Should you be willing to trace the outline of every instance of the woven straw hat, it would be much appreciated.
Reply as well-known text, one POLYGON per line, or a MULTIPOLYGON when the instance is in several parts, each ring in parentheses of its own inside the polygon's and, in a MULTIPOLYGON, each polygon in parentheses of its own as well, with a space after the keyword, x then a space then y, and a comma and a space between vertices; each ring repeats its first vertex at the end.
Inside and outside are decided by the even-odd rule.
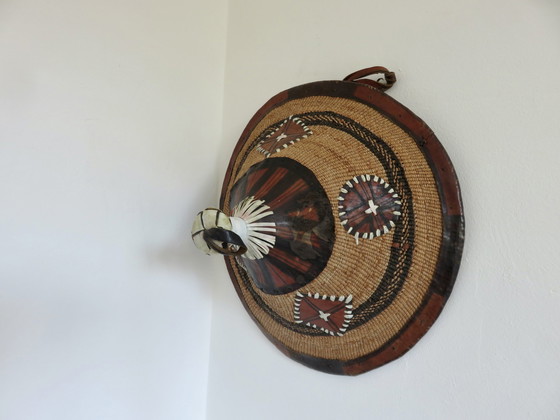
POLYGON ((204 252, 225 254, 227 268, 240 298, 250 315, 269 339, 288 356, 307 366, 330 373, 356 375, 384 364, 404 354, 426 333, 441 311, 452 289, 461 257, 464 233, 464 221, 458 182, 447 154, 428 126, 409 110, 384 93, 395 81, 395 75, 379 66, 354 73, 343 80, 311 83, 281 92, 268 101, 249 122, 234 150, 223 185, 220 209, 208 209, 198 214, 193 225, 193 240, 204 252), (376 82, 363 77, 378 73, 385 77, 376 82))

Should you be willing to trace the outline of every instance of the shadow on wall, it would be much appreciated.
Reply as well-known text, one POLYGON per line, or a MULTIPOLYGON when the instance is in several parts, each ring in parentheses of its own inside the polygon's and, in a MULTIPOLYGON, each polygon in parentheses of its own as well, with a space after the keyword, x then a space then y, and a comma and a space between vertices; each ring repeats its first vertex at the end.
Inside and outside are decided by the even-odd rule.
POLYGON ((216 180, 210 180, 198 183, 198 191, 189 191, 184 193, 189 196, 183 220, 177 223, 180 227, 174 237, 169 239, 163 245, 149 248, 146 252, 146 263, 151 266, 181 272, 185 277, 185 281, 196 281, 206 292, 210 293, 209 286, 213 283, 214 279, 227 277, 222 259, 216 256, 210 256, 206 255, 196 248, 191 238, 191 229, 194 218, 200 211, 207 207, 218 207, 218 199, 211 196, 216 196, 216 180))

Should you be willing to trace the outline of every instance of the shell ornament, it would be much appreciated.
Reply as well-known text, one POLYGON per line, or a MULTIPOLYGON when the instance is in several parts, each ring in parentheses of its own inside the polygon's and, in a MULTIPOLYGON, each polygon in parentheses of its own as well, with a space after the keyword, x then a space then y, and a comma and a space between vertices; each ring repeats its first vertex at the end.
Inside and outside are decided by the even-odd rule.
POLYGON ((222 189, 220 209, 208 208, 195 217, 191 234, 195 245, 206 254, 223 254, 233 285, 245 307, 267 337, 285 354, 308 367, 333 374, 354 375, 374 369, 403 355, 425 334, 439 315, 452 289, 460 263, 464 238, 464 219, 458 182, 452 164, 441 144, 427 125, 409 110, 384 93, 396 82, 395 74, 382 67, 372 67, 351 74, 341 81, 315 82, 289 89, 273 97, 253 117, 242 134, 233 152, 222 189))

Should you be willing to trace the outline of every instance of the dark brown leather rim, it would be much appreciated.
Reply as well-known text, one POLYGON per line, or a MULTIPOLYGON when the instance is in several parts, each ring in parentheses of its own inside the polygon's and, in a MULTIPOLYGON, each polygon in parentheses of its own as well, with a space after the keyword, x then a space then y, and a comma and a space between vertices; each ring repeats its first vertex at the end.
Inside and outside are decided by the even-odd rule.
POLYGON ((332 360, 309 356, 293 351, 269 334, 250 311, 237 282, 233 267, 234 260, 230 257, 225 258, 227 268, 235 288, 246 310, 266 336, 287 356, 309 367, 329 373, 345 375, 357 375, 383 365, 405 354, 431 327, 441 312, 453 288, 460 264, 464 240, 464 216, 459 183, 453 166, 445 150, 430 128, 410 110, 383 92, 357 80, 356 82, 348 81, 332 81, 316 82, 299 86, 282 92, 270 99, 251 119, 244 130, 233 152, 224 180, 219 207, 223 208, 227 189, 235 161, 248 136, 261 119, 273 109, 288 101, 309 96, 329 96, 353 99, 373 107, 407 132, 416 142, 422 151, 433 172, 437 184, 442 206, 443 222, 443 238, 437 265, 432 281, 422 303, 409 321, 392 339, 379 349, 359 358, 347 361, 332 360))

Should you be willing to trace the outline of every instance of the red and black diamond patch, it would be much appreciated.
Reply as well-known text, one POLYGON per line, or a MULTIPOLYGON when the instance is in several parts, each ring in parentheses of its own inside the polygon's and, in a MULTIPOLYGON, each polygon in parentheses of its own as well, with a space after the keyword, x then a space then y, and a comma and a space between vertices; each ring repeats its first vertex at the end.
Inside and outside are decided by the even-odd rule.
POLYGON ((258 144, 257 150, 262 153, 268 158, 272 154, 277 153, 300 140, 306 138, 312 134, 312 132, 303 122, 300 118, 296 117, 290 116, 272 133, 268 135, 265 139, 258 144))
POLYGON ((296 293, 294 308, 294 317, 295 323, 302 324, 312 328, 318 329, 332 336, 336 335, 341 336, 345 333, 352 318, 352 295, 345 296, 321 295, 318 293, 313 294, 310 292, 305 295, 299 292, 296 293))

